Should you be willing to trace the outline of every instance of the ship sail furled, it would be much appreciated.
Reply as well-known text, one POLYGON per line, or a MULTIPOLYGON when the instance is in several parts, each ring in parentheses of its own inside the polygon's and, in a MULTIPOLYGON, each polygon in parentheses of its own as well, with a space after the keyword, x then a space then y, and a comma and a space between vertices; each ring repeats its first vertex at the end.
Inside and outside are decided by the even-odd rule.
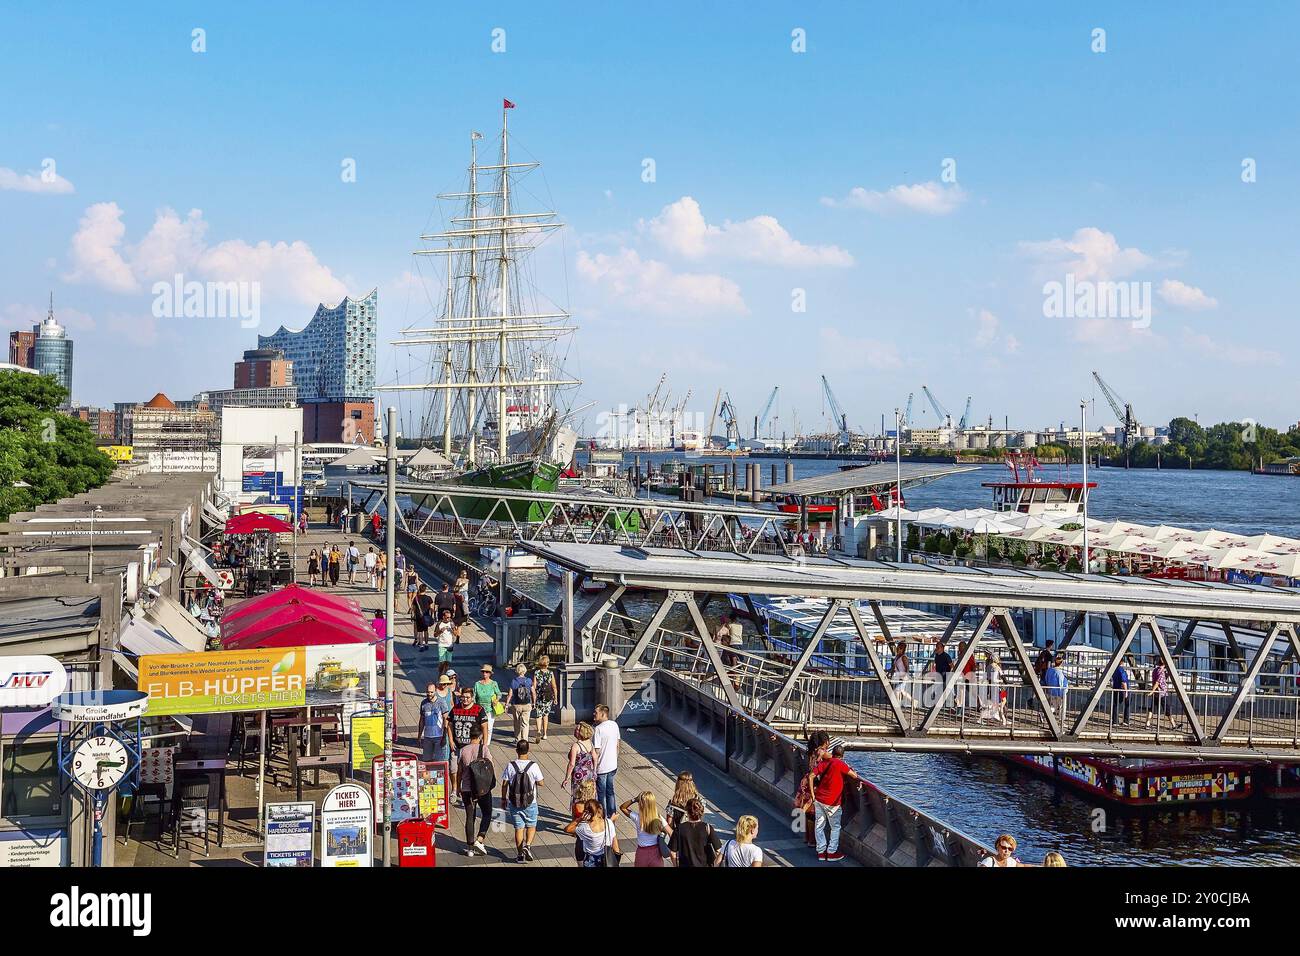
POLYGON ((478 162, 479 133, 472 133, 467 192, 441 194, 438 198, 463 204, 461 215, 453 216, 445 230, 420 237, 436 247, 417 250, 416 255, 445 256, 446 292, 442 317, 430 328, 408 328, 394 345, 429 348, 429 382, 379 386, 386 391, 428 391, 432 398, 423 434, 440 435, 443 455, 458 456, 471 471, 463 477, 473 484, 496 484, 491 473, 508 465, 516 482, 521 464, 544 471, 543 482, 571 462, 577 435, 567 424, 557 396, 581 383, 564 375, 555 343, 574 331, 568 312, 540 307, 530 287, 529 257, 539 244, 563 225, 553 212, 516 209, 520 180, 541 164, 511 161, 506 115, 514 105, 505 100, 497 163, 478 162))

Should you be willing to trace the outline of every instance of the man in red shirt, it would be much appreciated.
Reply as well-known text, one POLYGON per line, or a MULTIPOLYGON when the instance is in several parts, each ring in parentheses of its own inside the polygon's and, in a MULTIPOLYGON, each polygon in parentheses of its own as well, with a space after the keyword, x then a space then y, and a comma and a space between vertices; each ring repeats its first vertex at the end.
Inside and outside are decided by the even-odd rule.
POLYGON ((814 797, 814 821, 818 860, 836 862, 843 860, 844 856, 839 850, 842 803, 845 778, 860 781, 860 777, 841 758, 844 749, 837 747, 832 753, 829 743, 819 748, 815 764, 809 775, 809 788, 814 797), (829 840, 825 833, 829 827, 829 840))

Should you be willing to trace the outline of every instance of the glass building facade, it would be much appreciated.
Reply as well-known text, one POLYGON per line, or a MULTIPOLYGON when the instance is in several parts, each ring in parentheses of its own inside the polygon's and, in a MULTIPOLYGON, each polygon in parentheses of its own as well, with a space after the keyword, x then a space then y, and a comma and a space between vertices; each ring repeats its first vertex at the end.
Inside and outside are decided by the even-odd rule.
POLYGON ((52 312, 46 318, 36 329, 33 365, 38 372, 54 377, 59 383, 69 391, 69 403, 71 398, 73 367, 73 342, 67 335, 64 328, 56 322, 52 312))
POLYGON ((372 290, 366 297, 358 299, 346 297, 332 309, 320 304, 311 320, 301 331, 290 331, 282 327, 270 336, 258 336, 258 349, 278 349, 293 363, 293 380, 301 403, 364 401, 373 401, 375 389, 377 331, 377 290, 372 290))

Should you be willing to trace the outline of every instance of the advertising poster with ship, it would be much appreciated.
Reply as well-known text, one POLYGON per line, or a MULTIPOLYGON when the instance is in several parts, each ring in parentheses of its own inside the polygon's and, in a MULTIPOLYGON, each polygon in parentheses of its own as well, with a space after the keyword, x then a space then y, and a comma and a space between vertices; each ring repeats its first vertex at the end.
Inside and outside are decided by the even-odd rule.
POLYGON ((252 711, 307 706, 338 706, 375 696, 377 684, 373 647, 366 643, 305 647, 274 648, 142 656, 139 660, 138 689, 149 694, 151 714, 191 714, 252 711))

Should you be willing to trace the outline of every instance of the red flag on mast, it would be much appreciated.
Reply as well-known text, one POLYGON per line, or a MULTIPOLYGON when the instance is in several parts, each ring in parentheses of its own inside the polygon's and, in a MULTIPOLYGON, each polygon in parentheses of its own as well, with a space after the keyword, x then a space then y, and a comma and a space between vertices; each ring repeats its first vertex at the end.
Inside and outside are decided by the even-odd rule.
POLYGON ((503 108, 506 109, 515 108, 515 104, 507 99, 503 99, 503 108))

